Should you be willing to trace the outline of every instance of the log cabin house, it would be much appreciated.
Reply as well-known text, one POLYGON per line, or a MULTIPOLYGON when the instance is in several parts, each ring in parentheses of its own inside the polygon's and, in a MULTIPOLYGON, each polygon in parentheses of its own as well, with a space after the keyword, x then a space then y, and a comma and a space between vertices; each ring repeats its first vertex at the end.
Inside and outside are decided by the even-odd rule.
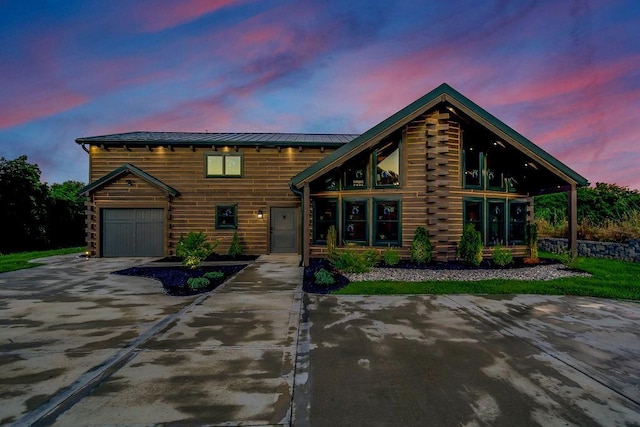
POLYGON ((161 256, 174 254, 179 237, 191 231, 201 231, 221 243, 216 251, 224 253, 236 231, 246 254, 300 253, 306 266, 310 257, 324 256, 328 227, 336 226, 339 244, 351 243, 365 247, 396 247, 407 257, 415 229, 421 225, 427 229, 437 260, 453 260, 464 224, 471 223, 480 231, 487 251, 496 243, 508 247, 516 257, 524 255, 524 225, 533 219, 532 195, 566 190, 569 194, 570 229, 569 238, 574 249, 576 240, 576 187, 588 185, 587 180, 449 86, 443 84, 360 135, 337 134, 135 132, 75 139, 89 154, 90 183, 80 192, 87 196, 87 249, 92 256, 161 256))

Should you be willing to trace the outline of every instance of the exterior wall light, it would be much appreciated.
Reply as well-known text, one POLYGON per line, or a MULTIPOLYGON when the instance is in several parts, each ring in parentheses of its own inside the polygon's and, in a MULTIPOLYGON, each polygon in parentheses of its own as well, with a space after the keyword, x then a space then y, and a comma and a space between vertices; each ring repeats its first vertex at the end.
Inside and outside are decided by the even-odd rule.
POLYGON ((258 210, 257 214, 257 218, 260 219, 264 218, 263 217, 263 212, 262 210, 258 210))

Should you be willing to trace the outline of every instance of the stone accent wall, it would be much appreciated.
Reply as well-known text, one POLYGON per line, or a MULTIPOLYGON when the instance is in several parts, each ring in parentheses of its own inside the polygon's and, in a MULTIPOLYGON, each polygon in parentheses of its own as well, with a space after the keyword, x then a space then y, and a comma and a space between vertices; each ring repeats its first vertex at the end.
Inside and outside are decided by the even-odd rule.
MULTIPOLYGON (((640 262, 640 238, 623 243, 590 241, 578 240, 578 253, 580 256, 600 258, 618 259, 626 261, 640 262)), ((568 247, 567 239, 557 238, 540 238, 538 246, 540 250, 556 253, 566 251, 568 247)))

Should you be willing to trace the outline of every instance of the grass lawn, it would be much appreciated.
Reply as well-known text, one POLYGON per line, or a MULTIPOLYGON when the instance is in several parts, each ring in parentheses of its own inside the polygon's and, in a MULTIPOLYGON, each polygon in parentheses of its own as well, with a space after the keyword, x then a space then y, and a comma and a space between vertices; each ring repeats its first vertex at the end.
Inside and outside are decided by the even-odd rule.
MULTIPOLYGON (((575 263, 574 268, 591 273, 593 277, 574 277, 558 279, 547 281, 530 281, 497 279, 473 282, 451 281, 404 282, 394 281, 373 281, 353 282, 333 294, 354 295, 395 294, 534 294, 557 295, 572 295, 619 299, 640 300, 640 263, 627 262, 615 260, 579 257, 575 263)), ((544 254, 545 258, 554 256, 549 254, 544 254)))
POLYGON ((27 262, 30 260, 56 255, 79 253, 84 252, 85 248, 83 247, 75 247, 71 248, 67 248, 43 251, 25 252, 15 253, 4 255, 0 255, 0 273, 29 268, 37 267, 43 264, 27 262))

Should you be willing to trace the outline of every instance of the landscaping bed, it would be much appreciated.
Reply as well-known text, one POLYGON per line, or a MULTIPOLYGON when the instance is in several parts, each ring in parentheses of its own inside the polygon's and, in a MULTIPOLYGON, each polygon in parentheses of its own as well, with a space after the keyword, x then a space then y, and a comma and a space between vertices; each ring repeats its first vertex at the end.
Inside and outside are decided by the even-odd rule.
MULTIPOLYGON (((214 253, 206 257, 202 262, 234 262, 238 261, 251 262, 257 259, 259 257, 255 255, 239 255, 233 256, 218 254, 214 253)), ((154 261, 152 262, 163 263, 167 262, 178 263, 182 262, 183 258, 176 256, 168 256, 154 261)))
POLYGON ((168 295, 179 296, 193 295, 210 291, 214 289, 239 271, 246 267, 247 264, 229 265, 203 266, 193 269, 180 266, 150 266, 134 267, 114 272, 112 274, 128 276, 135 276, 151 278, 160 281, 165 291, 168 295), (209 285, 195 289, 190 288, 187 283, 190 278, 199 278, 210 272, 218 272, 223 273, 221 277, 209 279, 209 285))

